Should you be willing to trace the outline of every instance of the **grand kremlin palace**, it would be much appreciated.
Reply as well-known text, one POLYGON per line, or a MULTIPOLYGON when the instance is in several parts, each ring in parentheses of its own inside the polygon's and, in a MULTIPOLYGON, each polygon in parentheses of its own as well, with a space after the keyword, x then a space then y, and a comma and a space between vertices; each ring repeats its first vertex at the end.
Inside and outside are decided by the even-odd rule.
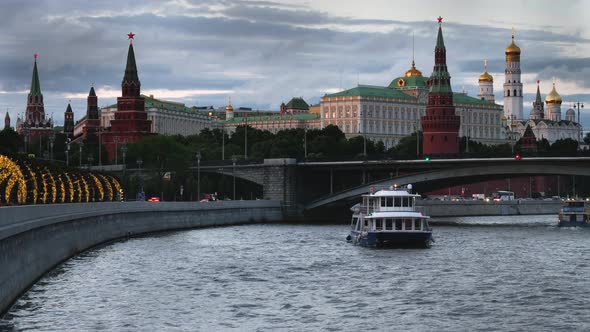
MULTIPOLYGON (((415 66, 414 61, 411 68, 401 77, 396 78, 386 87, 362 85, 337 93, 324 95, 320 101, 322 127, 332 124, 336 125, 349 137, 364 135, 367 139, 383 142, 387 148, 394 146, 404 137, 421 129, 420 118, 425 115, 429 90, 426 83, 428 79, 415 66)), ((465 93, 454 93, 453 97, 456 113, 461 119, 461 128, 458 136, 468 136, 472 139, 485 144, 497 144, 506 143, 505 118, 503 120, 503 107, 482 97, 478 98, 469 96, 465 93)))

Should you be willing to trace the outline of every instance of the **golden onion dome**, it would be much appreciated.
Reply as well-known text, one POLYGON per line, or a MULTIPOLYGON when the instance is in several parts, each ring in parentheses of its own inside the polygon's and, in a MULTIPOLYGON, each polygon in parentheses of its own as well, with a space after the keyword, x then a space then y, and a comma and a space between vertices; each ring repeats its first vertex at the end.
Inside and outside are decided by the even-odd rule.
POLYGON ((502 121, 506 121, 507 119, 507 118, 504 114, 501 119, 502 121))
POLYGON ((553 83, 553 87, 550 93, 546 96, 545 101, 548 104, 560 104, 562 103, 562 99, 560 95, 557 92, 555 88, 555 83, 553 83))
POLYGON ((486 70, 483 74, 479 76, 479 82, 493 82, 493 77, 486 70))
POLYGON ((521 53, 521 49, 515 44, 514 40, 514 36, 512 36, 512 40, 511 44, 507 47, 505 51, 506 55, 520 55, 521 53))
POLYGON ((422 72, 417 69, 416 69, 414 60, 413 62, 412 60, 412 67, 405 73, 405 77, 422 77, 422 72))
POLYGON ((231 105, 227 105, 225 108, 226 111, 233 111, 233 106, 231 105))

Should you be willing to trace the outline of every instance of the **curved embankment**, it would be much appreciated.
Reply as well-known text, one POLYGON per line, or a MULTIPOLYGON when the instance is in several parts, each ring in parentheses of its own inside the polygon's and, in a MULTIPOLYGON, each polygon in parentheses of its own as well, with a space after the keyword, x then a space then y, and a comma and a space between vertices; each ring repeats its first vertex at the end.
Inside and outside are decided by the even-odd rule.
POLYGON ((15 300, 35 282, 46 273, 62 262, 87 249, 106 242, 138 234, 201 227, 230 225, 282 220, 283 216, 280 201, 232 201, 203 203, 187 202, 162 202, 158 203, 134 202, 84 203, 4 207, 0 208, 0 315, 4 314, 15 300))

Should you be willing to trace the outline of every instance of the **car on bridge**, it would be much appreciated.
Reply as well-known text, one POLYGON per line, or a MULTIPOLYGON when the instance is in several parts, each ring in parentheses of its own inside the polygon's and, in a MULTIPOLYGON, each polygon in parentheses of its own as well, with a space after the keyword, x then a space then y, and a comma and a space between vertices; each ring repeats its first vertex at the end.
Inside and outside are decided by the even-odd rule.
POLYGON ((148 202, 160 202, 160 198, 158 197, 150 197, 148 200, 148 202))

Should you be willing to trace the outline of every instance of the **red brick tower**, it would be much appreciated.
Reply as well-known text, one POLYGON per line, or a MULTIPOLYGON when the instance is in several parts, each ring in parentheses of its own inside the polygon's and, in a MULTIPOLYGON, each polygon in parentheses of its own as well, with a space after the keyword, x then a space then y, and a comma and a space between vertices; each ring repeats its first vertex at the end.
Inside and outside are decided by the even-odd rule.
POLYGON ((460 117, 455 114, 455 108, 453 105, 453 95, 450 82, 450 76, 447 69, 446 60, 446 53, 441 26, 442 18, 438 18, 439 25, 436 48, 435 46, 435 63, 433 71, 428 81, 429 91, 426 115, 421 118, 423 131, 423 151, 424 155, 433 156, 445 156, 450 157, 457 156, 459 152, 459 147, 458 136, 460 125, 460 117))
POLYGON ((107 150, 109 159, 114 161, 116 151, 120 149, 123 144, 128 144, 136 142, 150 133, 151 122, 148 118, 145 109, 144 98, 140 96, 140 89, 141 85, 138 76, 133 45, 134 33, 128 33, 129 41, 130 41, 125 72, 122 84, 122 96, 117 98, 117 110, 115 113, 115 119, 111 121, 111 131, 102 135, 102 140, 107 150))
POLYGON ((95 91, 93 87, 91 87, 89 94, 87 98, 87 112, 85 124, 83 128, 83 133, 84 137, 88 137, 90 135, 96 135, 99 129, 100 125, 100 120, 98 108, 97 103, 97 97, 95 91))
POLYGON ((40 82, 37 66, 37 53, 34 56, 34 63, 33 72, 30 91, 27 97, 27 107, 24 121, 19 133, 25 136, 25 141, 31 143, 38 140, 43 137, 47 137, 51 135, 53 130, 53 122, 45 117, 43 95, 41 91, 40 82))
POLYGON ((71 138, 73 137, 74 127, 75 126, 74 119, 74 114, 70 104, 69 102, 67 108, 64 114, 64 125, 63 132, 66 136, 71 138))

